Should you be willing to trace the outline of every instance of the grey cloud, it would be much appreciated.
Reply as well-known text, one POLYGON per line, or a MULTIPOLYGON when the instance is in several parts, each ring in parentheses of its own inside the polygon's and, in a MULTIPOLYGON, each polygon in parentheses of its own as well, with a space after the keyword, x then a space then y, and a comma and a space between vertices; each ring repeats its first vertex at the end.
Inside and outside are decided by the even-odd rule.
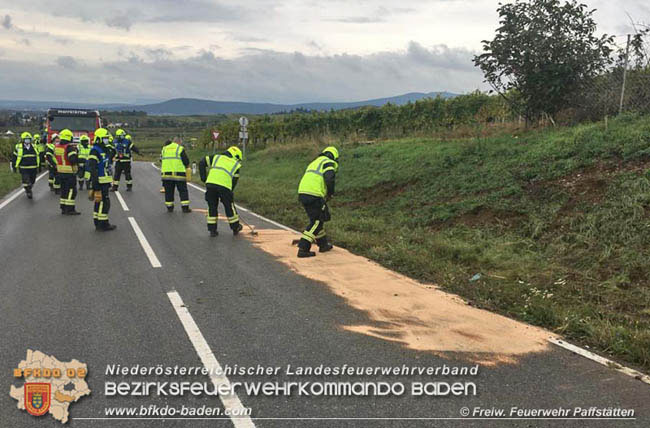
POLYGON ((438 47, 426 48, 413 42, 408 49, 400 52, 385 52, 368 55, 309 55, 299 52, 285 53, 268 50, 249 50, 247 54, 235 59, 222 58, 209 51, 202 51, 190 59, 154 59, 148 62, 136 56, 97 65, 76 63, 69 64, 69 59, 61 58, 56 62, 63 66, 57 73, 38 73, 34 67, 27 67, 19 63, 0 60, 3 76, 0 82, 0 91, 6 98, 55 98, 60 97, 61 101, 108 102, 128 102, 136 98, 156 98, 193 97, 220 100, 234 100, 291 103, 311 101, 349 101, 387 96, 414 91, 448 90, 454 92, 466 92, 483 86, 481 72, 466 64, 471 64, 471 52, 438 47))
POLYGON ((145 52, 152 60, 158 61, 162 60, 167 59, 173 56, 173 54, 171 50, 163 48, 158 48, 150 49, 152 48, 147 48, 146 47, 145 52))
POLYGON ((79 64, 76 59, 70 56, 61 56, 56 59, 56 64, 65 69, 73 70, 78 68, 79 64))
POLYGON ((25 45, 26 46, 31 46, 31 42, 28 38, 24 38, 19 41, 20 43, 25 45))
POLYGON ((8 30, 12 29, 13 25, 12 23, 12 19, 10 15, 5 15, 3 19, 2 20, 2 27, 8 30))

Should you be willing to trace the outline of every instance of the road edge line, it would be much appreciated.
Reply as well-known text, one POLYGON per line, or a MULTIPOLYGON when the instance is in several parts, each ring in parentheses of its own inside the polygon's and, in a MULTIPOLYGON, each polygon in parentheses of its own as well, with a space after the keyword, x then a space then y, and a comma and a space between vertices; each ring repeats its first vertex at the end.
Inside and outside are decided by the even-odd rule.
POLYGON ((136 221, 134 217, 127 217, 139 241, 153 268, 159 268, 162 266, 160 262, 145 236, 136 221))
MULTIPOLYGON (((287 231, 292 232, 296 234, 302 234, 298 231, 275 221, 267 218, 235 203, 236 208, 241 211, 246 212, 262 220, 274 225, 287 231)), ((193 183, 187 182, 188 186, 192 187, 204 193, 205 193, 205 189, 193 183)), ((161 169, 152 162, 151 165, 157 170, 161 169)))
MULTIPOLYGON (((215 388, 223 388, 224 384, 227 388, 231 388, 231 384, 228 378, 224 375, 222 367, 214 355, 203 335, 177 291, 173 290, 167 293, 167 295, 174 309, 184 328, 186 333, 205 368, 209 371, 209 376, 215 388), (222 373, 219 375, 215 373, 222 373)), ((239 415, 243 414, 244 407, 234 390, 232 394, 227 395, 219 394, 218 395, 225 408, 231 413, 235 409, 239 410, 239 415)), ((256 428, 250 416, 229 416, 231 421, 236 428, 256 428)))
POLYGON ((125 212, 126 212, 130 211, 127 205, 119 191, 115 191, 116 196, 122 207, 125 212))
MULTIPOLYGON (((15 189, 14 190, 14 191, 9 193, 10 196, 5 197, 3 202, 0 203, 0 210, 2 209, 24 192, 24 188, 23 187, 19 187, 15 189)), ((37 182, 46 175, 49 173, 46 171, 41 174, 36 178, 35 183, 37 182)))
POLYGON ((557 338, 552 337, 547 339, 549 342, 595 362, 641 381, 649 385, 650 385, 650 376, 644 374, 636 370, 623 366, 620 364, 596 354, 592 352, 557 338))

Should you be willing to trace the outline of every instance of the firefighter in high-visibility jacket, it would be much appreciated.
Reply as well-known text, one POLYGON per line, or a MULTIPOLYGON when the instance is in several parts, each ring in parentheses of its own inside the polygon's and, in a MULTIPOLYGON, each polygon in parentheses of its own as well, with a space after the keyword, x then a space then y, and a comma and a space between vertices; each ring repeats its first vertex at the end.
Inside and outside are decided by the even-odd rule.
POLYGON ((189 159, 183 146, 176 142, 168 140, 161 150, 161 174, 162 184, 165 191, 165 202, 168 212, 173 212, 174 208, 174 191, 178 188, 182 210, 185 214, 191 212, 187 182, 191 179, 191 171, 189 159))
POLYGON ((40 167, 40 157, 38 149, 33 143, 32 135, 28 132, 21 133, 21 141, 15 147, 11 161, 11 167, 14 172, 20 172, 22 182, 27 198, 32 199, 32 187, 35 182, 38 168, 40 167))
POLYGON ((133 181, 131 173, 132 153, 140 154, 139 150, 133 143, 130 135, 126 135, 125 131, 119 128, 116 132, 116 137, 113 142, 115 153, 115 164, 112 191, 117 191, 119 186, 120 179, 123 171, 125 175, 127 191, 132 191, 133 181))
POLYGON ((81 214, 75 209, 75 203, 77 192, 76 180, 78 157, 77 145, 73 143, 73 134, 69 129, 64 129, 59 134, 59 143, 55 145, 54 154, 57 166, 57 172, 61 185, 60 207, 63 215, 77 215, 81 214))
POLYGON ((242 159, 242 152, 238 147, 232 146, 223 153, 207 156, 199 162, 199 172, 202 181, 206 183, 206 188, 205 199, 208 205, 207 227, 211 237, 216 237, 218 234, 217 230, 218 208, 219 200, 224 208, 229 225, 234 235, 237 235, 243 228, 239 221, 239 217, 234 202, 234 190, 239 179, 242 159))
POLYGON ((300 182, 298 191, 300 202, 303 206, 309 218, 309 224, 304 231, 298 244, 299 249, 297 254, 299 258, 316 256, 315 252, 310 251, 311 245, 315 242, 318 246, 320 252, 326 252, 332 249, 332 245, 328 242, 324 228, 324 223, 330 220, 330 215, 327 202, 333 195, 335 190, 335 178, 338 168, 339 153, 335 147, 331 146, 324 149, 322 153, 313 161, 309 164, 300 182))
POLYGON ((46 148, 45 159, 47 163, 48 167, 48 183, 51 191, 52 191, 56 194, 60 194, 60 183, 59 178, 57 172, 57 168, 56 159, 54 154, 55 146, 59 141, 59 136, 55 132, 51 137, 50 142, 46 143, 46 148))
POLYGON ((39 153, 39 164, 38 171, 40 172, 41 169, 44 164, 45 148, 46 150, 45 144, 41 139, 41 137, 39 133, 34 133, 33 136, 33 144, 36 148, 39 153))
POLYGON ((86 135, 82 135, 79 139, 79 143, 77 147, 78 151, 78 171, 77 175, 79 190, 82 190, 85 184, 88 189, 90 189, 89 182, 90 174, 86 169, 86 165, 87 161, 91 148, 90 142, 90 138, 86 135))
POLYGON ((110 224, 108 215, 110 208, 110 202, 109 195, 112 182, 112 159, 113 155, 109 140, 110 142, 108 131, 104 128, 99 128, 95 131, 93 147, 90 150, 86 165, 86 169, 90 176, 89 191, 88 195, 90 200, 94 201, 93 218, 94 224, 97 231, 110 231, 116 229, 116 225, 110 224))

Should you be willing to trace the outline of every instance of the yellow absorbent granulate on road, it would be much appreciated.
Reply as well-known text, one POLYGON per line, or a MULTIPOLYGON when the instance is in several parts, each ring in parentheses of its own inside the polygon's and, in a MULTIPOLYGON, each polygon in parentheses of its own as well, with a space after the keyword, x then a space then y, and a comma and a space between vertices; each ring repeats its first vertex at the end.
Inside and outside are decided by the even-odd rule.
POLYGON ((350 325, 342 327, 347 330, 402 344, 414 350, 431 351, 444 356, 450 353, 460 353, 459 357, 487 365, 516 362, 516 357, 546 350, 548 345, 547 339, 553 335, 549 332, 493 313, 470 306, 458 296, 444 292, 434 285, 423 284, 391 271, 365 258, 336 247, 331 251, 311 258, 301 259, 296 258, 297 248, 290 243, 299 236, 291 232, 278 230, 259 230, 259 236, 247 236, 257 247, 274 256, 298 274, 325 284, 337 295, 345 299, 352 307, 364 311, 369 315, 370 321, 367 325, 350 325))

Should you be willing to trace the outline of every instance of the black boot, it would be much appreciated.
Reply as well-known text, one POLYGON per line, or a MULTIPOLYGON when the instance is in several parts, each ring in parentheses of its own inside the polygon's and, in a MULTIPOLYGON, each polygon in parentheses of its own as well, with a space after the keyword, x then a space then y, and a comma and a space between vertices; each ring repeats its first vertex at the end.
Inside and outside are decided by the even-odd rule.
POLYGON ((115 225, 111 224, 107 222, 103 228, 102 227, 103 231, 112 231, 116 229, 118 227, 115 225))
POLYGON ((112 192, 114 192, 118 190, 118 185, 113 185, 111 189, 109 190, 112 192))
POLYGON ((30 188, 26 188, 25 191, 26 195, 28 199, 32 199, 33 197, 31 186, 30 188))
POLYGON ((301 238, 298 244, 298 250, 297 257, 300 258, 315 257, 316 253, 312 251, 310 251, 311 246, 310 242, 303 238, 301 238))
POLYGON ((217 237, 218 235, 218 231, 216 230, 210 230, 210 237, 217 237))
POLYGON ((170 213, 174 211, 174 206, 167 206, 167 211, 170 213))
POLYGON ((54 192, 56 195, 60 195, 60 188, 54 188, 54 192))
POLYGON ((126 191, 128 192, 132 191, 132 185, 127 185, 126 191))
POLYGON ((185 213, 191 213, 192 211, 190 207, 188 206, 182 206, 182 212, 185 213))
POLYGON ((323 253, 329 251, 333 249, 333 246, 328 242, 326 237, 322 237, 324 238, 318 238, 316 242, 319 248, 319 252, 323 253))
POLYGON ((232 226, 233 235, 235 236, 238 235, 241 230, 243 230, 243 226, 239 223, 237 223, 232 226))
POLYGON ((78 184, 79 190, 83 190, 83 186, 84 182, 83 181, 79 181, 78 184))
POLYGON ((77 211, 76 210, 74 206, 70 206, 67 211, 66 214, 69 215, 80 215, 81 213, 77 211))

